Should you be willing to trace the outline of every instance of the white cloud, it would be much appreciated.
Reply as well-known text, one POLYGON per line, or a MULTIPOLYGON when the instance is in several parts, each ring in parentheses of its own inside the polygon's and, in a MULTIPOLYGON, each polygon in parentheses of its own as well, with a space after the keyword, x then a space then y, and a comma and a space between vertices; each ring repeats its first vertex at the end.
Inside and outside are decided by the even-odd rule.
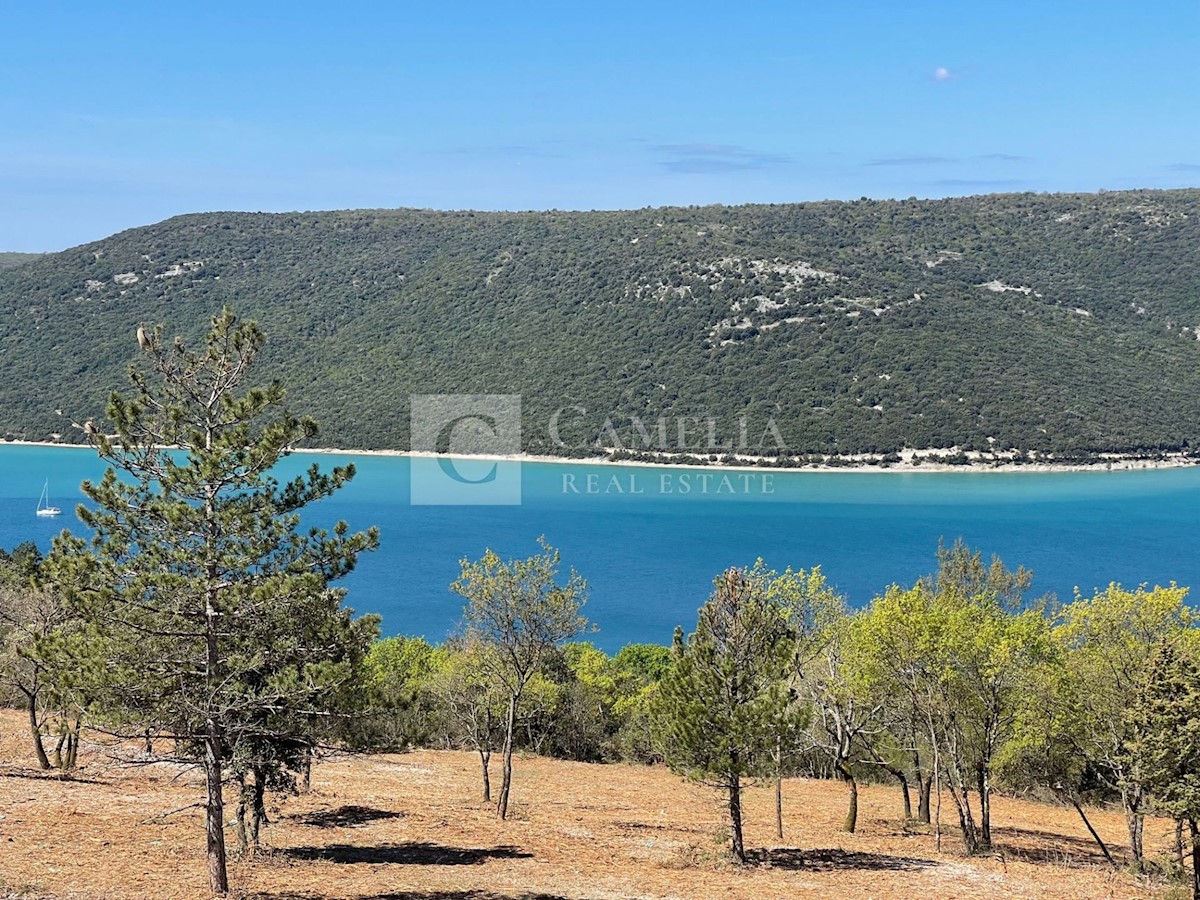
POLYGON ((932 74, 932 79, 936 82, 944 82, 953 80, 958 77, 958 73, 944 66, 940 66, 935 68, 932 74))

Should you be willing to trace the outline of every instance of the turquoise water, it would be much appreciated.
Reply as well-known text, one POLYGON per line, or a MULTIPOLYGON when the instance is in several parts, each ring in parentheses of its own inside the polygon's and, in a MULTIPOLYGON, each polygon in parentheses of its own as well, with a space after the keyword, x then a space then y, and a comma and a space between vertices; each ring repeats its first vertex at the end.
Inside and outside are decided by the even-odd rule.
MULTIPOLYGON (((892 582, 909 583, 933 569, 937 540, 963 537, 971 545, 1033 569, 1035 590, 1069 598, 1076 585, 1086 592, 1110 582, 1200 584, 1200 468, 1076 473, 772 473, 765 483, 759 472, 721 484, 719 473, 693 470, 527 463, 520 467, 520 506, 415 506, 410 503, 411 460, 397 457, 298 454, 285 462, 287 471, 354 461, 359 475, 341 494, 316 506, 310 518, 322 524, 344 517, 352 527, 380 526, 381 550, 364 557, 348 581, 349 603, 359 611, 381 613, 386 634, 405 633, 441 640, 457 622, 461 601, 447 590, 461 557, 478 557, 488 545, 506 556, 531 554, 543 533, 592 584, 588 615, 600 627, 592 639, 609 651, 631 641, 669 642, 675 624, 690 628, 716 574, 729 565, 746 565, 760 555, 773 567, 821 565, 830 579, 858 606, 892 582), (708 493, 701 493, 700 476, 709 477, 708 493)), ((62 527, 80 528, 74 514, 80 480, 99 477, 103 469, 91 449, 0 446, 0 547, 32 539, 45 548, 62 527), (34 512, 44 479, 49 478, 51 500, 65 511, 58 519, 37 519, 34 512)))

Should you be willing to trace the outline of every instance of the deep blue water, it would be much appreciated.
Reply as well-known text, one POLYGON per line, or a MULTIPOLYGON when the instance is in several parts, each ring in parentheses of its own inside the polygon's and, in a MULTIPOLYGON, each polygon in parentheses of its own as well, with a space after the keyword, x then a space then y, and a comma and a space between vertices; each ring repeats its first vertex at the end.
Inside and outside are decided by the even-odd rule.
MULTIPOLYGON (((456 624, 462 601, 448 590, 462 557, 477 557, 489 546, 504 556, 529 556, 543 534, 591 584, 587 615, 600 627, 592 639, 609 652, 630 641, 668 642, 676 623, 690 630, 715 576, 728 565, 747 565, 761 555, 774 568, 817 565, 858 606, 893 582, 909 583, 934 568, 937 539, 962 537, 973 546, 1034 570, 1034 590, 1069 598, 1075 586, 1086 592, 1110 582, 1200 584, 1200 468, 1076 473, 773 473, 767 485, 758 474, 721 484, 719 473, 692 470, 525 463, 520 470, 522 503, 510 506, 415 506, 410 503, 411 460, 398 457, 297 454, 283 464, 289 473, 318 462, 324 467, 354 461, 359 475, 345 490, 314 509, 312 521, 326 524, 343 517, 354 528, 379 525, 382 545, 344 582, 355 610, 382 613, 384 634, 419 634, 438 641, 456 624), (682 477, 691 479, 691 492, 681 495, 682 477), (709 477, 708 493, 701 493, 700 474, 709 477)), ((74 514, 81 479, 99 477, 104 469, 91 449, 0 446, 0 547, 32 539, 44 548, 62 527, 81 528, 74 514), (48 478, 52 501, 65 511, 56 521, 33 515, 44 479, 48 478)))

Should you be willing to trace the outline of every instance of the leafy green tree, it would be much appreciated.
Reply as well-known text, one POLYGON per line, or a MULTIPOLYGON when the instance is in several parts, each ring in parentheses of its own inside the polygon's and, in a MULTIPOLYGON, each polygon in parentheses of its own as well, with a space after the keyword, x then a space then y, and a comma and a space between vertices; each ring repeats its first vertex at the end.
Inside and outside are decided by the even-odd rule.
POLYGON ((696 631, 687 639, 678 658, 662 682, 656 710, 665 758, 671 769, 687 778, 719 788, 726 795, 733 855, 742 863, 746 858, 743 836, 741 792, 743 779, 766 776, 774 772, 776 741, 779 724, 786 714, 790 701, 785 683, 793 657, 793 634, 781 609, 767 597, 762 582, 737 569, 729 569, 716 579, 714 593, 700 610, 696 631))
POLYGON ((1140 759, 1128 751, 1135 735, 1125 712, 1145 681, 1147 664, 1158 645, 1194 628, 1195 615, 1186 604, 1187 589, 1173 585, 1148 589, 1144 585, 1130 591, 1115 583, 1087 598, 1077 593, 1075 600, 1061 610, 1053 634, 1065 656, 1066 690, 1072 702, 1072 726, 1066 733, 1078 755, 1108 788, 1119 796, 1127 824, 1133 867, 1140 871, 1144 860, 1143 826, 1149 792, 1140 759))
POLYGON ((587 582, 572 569, 560 584, 560 553, 540 538, 541 553, 522 560, 503 561, 490 548, 479 561, 461 560, 461 575, 450 587, 466 599, 463 622, 465 638, 489 649, 482 659, 489 673, 503 688, 507 697, 501 786, 496 808, 502 820, 507 817, 512 777, 512 760, 519 707, 527 688, 561 643, 581 633, 588 625, 581 612, 587 596, 587 582))
POLYGON ((501 685, 490 673, 496 671, 497 663, 484 659, 493 651, 476 640, 468 639, 439 648, 432 661, 432 671, 424 686, 439 731, 448 746, 466 746, 476 751, 480 757, 483 802, 492 802, 490 760, 495 749, 503 743, 505 733, 507 698, 501 685))
POLYGON ((367 711, 353 723, 355 745, 375 749, 402 750, 411 744, 424 744, 434 726, 427 687, 437 665, 436 651, 424 638, 397 636, 376 641, 371 647, 364 662, 367 711))
MULTIPOLYGON (((988 848, 991 840, 990 803, 995 759, 1011 736, 1037 667, 1050 651, 1047 621, 1038 609, 1013 614, 1002 594, 985 587, 977 593, 965 594, 956 580, 925 581, 908 590, 893 586, 874 601, 856 634, 859 671, 885 693, 898 697, 919 716, 934 756, 935 781, 943 780, 957 812, 965 848, 970 854, 988 848), (974 790, 980 807, 977 819, 970 797, 974 790)), ((940 798, 940 783, 935 785, 935 798, 940 798)), ((940 817, 935 823, 940 840, 940 817)))
POLYGON ((1128 749, 1142 776, 1145 787, 1153 796, 1155 806, 1178 821, 1186 821, 1189 830, 1191 847, 1193 898, 1200 899, 1200 764, 1200 648, 1194 640, 1189 643, 1167 640, 1158 646, 1148 663, 1145 681, 1125 719, 1133 734, 1128 749))
POLYGON ((1018 712, 1011 739, 1002 747, 996 758, 996 774, 1008 787, 1050 796, 1073 807, 1110 866, 1118 868, 1110 849, 1093 825, 1083 805, 1088 800, 1107 800, 1110 794, 1095 778, 1094 770, 1081 750, 1085 732, 1080 692, 1086 690, 1068 670, 1063 652, 1056 652, 1047 658, 1033 675, 1026 702, 1018 712))
POLYGON ((856 828, 858 791, 852 759, 860 740, 875 712, 863 705, 861 693, 846 680, 844 668, 845 637, 849 620, 845 599, 830 585, 818 565, 809 570, 788 568, 782 573, 768 569, 760 558, 747 574, 760 585, 769 602, 779 608, 791 630, 794 643, 792 667, 788 676, 790 701, 776 725, 775 768, 775 813, 777 838, 783 839, 782 783, 787 758, 802 750, 818 749, 828 755, 835 772, 848 786, 848 812, 843 826, 850 832, 856 828))
POLYGON ((178 339, 166 346, 158 330, 140 336, 150 366, 131 369, 132 395, 112 394, 107 411, 116 433, 87 429, 108 469, 100 481, 81 485, 93 505, 78 508, 92 535, 88 541, 65 532, 55 541, 55 574, 69 601, 103 632, 108 660, 101 698, 110 715, 134 727, 173 737, 184 753, 201 757, 205 773, 207 854, 210 889, 215 895, 228 892, 222 786, 225 768, 237 749, 257 742, 259 758, 273 742, 311 741, 313 720, 334 714, 343 688, 355 678, 356 663, 377 630, 376 619, 354 619, 342 603, 344 592, 327 587, 352 569, 360 553, 377 546, 377 531, 351 533, 343 521, 330 530, 300 528, 300 510, 333 493, 355 475, 352 466, 336 467, 325 475, 316 467, 282 485, 270 474, 273 466, 299 442, 316 434, 316 423, 283 410, 284 391, 278 383, 247 387, 247 379, 266 338, 254 323, 239 321, 228 309, 215 317, 199 351, 191 351, 178 339))

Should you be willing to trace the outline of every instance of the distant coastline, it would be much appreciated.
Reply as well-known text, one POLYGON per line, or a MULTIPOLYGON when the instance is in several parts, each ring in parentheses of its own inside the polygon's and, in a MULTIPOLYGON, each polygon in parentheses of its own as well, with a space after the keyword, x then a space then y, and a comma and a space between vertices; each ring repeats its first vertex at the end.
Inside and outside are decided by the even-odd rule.
MULTIPOLYGON (((771 457, 725 456, 702 463, 693 455, 673 453, 630 453, 615 448, 607 449, 607 455, 581 458, 538 454, 442 454, 424 451, 408 451, 384 449, 298 448, 292 452, 333 455, 425 458, 452 458, 488 461, 653 468, 660 467, 721 471, 840 473, 944 473, 951 472, 984 473, 988 472, 1007 473, 1030 472, 1049 473, 1145 470, 1179 468, 1200 465, 1200 457, 1182 453, 1166 453, 1151 457, 1131 454, 1101 453, 1091 461, 1058 462, 1044 459, 1017 461, 1014 452, 987 454, 953 448, 906 449, 891 459, 878 455, 860 455, 824 458, 825 462, 811 462, 800 465, 779 465, 771 457)), ((89 445, 46 441, 13 440, 0 441, 3 445, 91 450, 89 445)))

